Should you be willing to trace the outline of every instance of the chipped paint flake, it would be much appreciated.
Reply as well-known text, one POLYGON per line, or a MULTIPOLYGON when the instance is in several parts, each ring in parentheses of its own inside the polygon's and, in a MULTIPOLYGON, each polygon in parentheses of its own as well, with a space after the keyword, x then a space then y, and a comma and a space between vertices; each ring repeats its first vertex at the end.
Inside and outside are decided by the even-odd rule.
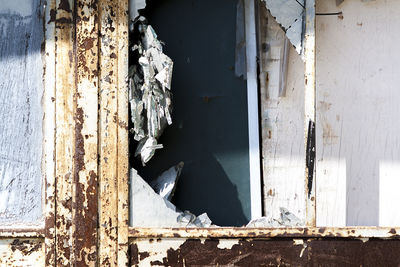
MULTIPOLYGON (((217 246, 220 249, 232 249, 232 248, 234 245, 238 245, 239 244, 239 240, 237 239, 233 239, 231 240, 220 240, 217 246)), ((204 245, 204 242, 203 243, 204 245)))
POLYGON ((0 242, 0 266, 20 266, 22 267, 45 266, 45 261, 44 244, 43 239, 2 239, 0 242))

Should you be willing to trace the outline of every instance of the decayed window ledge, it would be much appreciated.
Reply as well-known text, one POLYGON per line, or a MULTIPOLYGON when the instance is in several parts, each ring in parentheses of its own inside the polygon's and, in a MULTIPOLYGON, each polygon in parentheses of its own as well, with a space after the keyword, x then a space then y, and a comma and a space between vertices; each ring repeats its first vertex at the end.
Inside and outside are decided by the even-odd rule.
POLYGON ((206 228, 129 228, 129 238, 277 238, 288 237, 311 238, 371 238, 394 239, 400 239, 400 227, 363 227, 309 227, 287 228, 254 228, 232 227, 206 228))
POLYGON ((45 236, 45 229, 43 228, 14 228, 16 229, 10 228, 0 228, 0 238, 44 238, 45 236))

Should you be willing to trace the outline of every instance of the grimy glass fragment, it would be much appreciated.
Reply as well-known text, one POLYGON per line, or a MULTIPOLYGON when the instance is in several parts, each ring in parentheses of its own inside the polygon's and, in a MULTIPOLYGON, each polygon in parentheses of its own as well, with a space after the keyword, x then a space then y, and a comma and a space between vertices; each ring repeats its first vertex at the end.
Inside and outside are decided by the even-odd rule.
POLYGON ((168 56, 163 53, 162 44, 158 39, 154 29, 149 25, 144 17, 139 17, 132 22, 133 42, 130 47, 133 60, 129 70, 129 99, 131 110, 131 119, 134 127, 130 130, 134 136, 134 140, 139 142, 134 156, 140 156, 143 166, 154 156, 156 149, 161 149, 162 145, 157 143, 157 140, 161 135, 166 126, 172 124, 171 114, 172 110, 171 91, 170 93, 173 66, 173 62, 168 56))
POLYGON ((284 30, 289 40, 299 54, 301 54, 303 50, 303 38, 304 34, 303 30, 304 26, 304 14, 305 16, 304 0, 263 0, 271 14, 281 26, 284 30))

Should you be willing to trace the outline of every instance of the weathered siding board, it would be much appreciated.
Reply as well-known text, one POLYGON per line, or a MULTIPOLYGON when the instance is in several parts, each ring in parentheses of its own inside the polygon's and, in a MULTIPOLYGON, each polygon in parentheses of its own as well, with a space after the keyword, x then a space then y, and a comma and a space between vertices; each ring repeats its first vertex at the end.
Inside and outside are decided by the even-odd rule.
MULTIPOLYGON (((398 119, 400 112, 400 93, 399 88, 400 80, 398 64, 400 60, 400 36, 397 32, 400 26, 400 2, 396 0, 378 0, 367 3, 360 1, 346 1, 339 7, 343 12, 343 17, 333 16, 322 16, 317 19, 317 162, 317 218, 319 226, 368 225, 391 226, 400 225, 400 213, 395 209, 400 200, 398 191, 400 178, 400 140, 398 119)), ((317 6, 319 12, 330 12, 338 10, 333 1, 319 0, 317 6)))
POLYGON ((44 266, 45 262, 44 244, 43 239, 0 239, 0 266, 12 266, 25 267, 44 266))
POLYGON ((43 70, 44 62, 42 61, 41 48, 44 38, 43 20, 44 14, 43 1, 39 0, 31 1, 4 1, 0 7, 0 110, 0 224, 36 224, 41 223, 42 215, 42 196, 41 192, 42 180, 41 164, 42 156, 42 127, 43 113, 42 102, 44 84, 43 83, 43 70))
POLYGON ((285 36, 279 25, 275 21, 269 13, 264 15, 268 18, 267 30, 262 31, 261 39, 262 55, 262 72, 260 77, 263 77, 261 90, 262 146, 264 185, 264 214, 269 218, 280 218, 280 207, 286 208, 300 219, 305 220, 305 209, 304 176, 305 164, 304 153, 305 149, 304 140, 304 65, 300 57, 292 46, 290 46, 287 79, 287 87, 285 94, 280 94, 279 90, 281 55, 283 53, 285 36))
POLYGON ((130 252, 130 266, 232 266, 398 266, 400 262, 399 256, 400 250, 400 240, 386 240, 372 239, 368 240, 348 239, 331 239, 277 238, 269 240, 257 239, 176 239, 140 239, 131 241, 130 252))

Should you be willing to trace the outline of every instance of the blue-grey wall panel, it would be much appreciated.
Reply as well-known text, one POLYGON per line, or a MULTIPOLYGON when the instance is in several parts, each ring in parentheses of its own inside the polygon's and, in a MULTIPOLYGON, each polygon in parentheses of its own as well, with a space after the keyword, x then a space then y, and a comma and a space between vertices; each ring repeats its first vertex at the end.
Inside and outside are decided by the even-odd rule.
POLYGON ((41 102, 43 93, 43 66, 41 48, 44 40, 43 9, 43 1, 39 0, 24 1, 20 0, 8 1, 2 0, 0 7, 0 224, 22 223, 26 224, 37 223, 42 216, 41 176, 42 132, 42 125, 43 115, 41 102))

